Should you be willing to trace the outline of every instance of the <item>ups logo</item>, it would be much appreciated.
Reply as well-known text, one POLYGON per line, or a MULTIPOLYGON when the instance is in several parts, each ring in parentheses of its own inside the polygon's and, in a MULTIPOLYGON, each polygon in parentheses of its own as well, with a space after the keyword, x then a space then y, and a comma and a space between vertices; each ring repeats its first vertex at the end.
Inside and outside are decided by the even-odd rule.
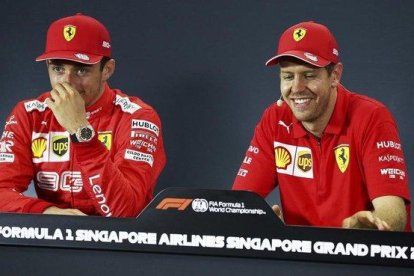
POLYGON ((68 137, 58 135, 60 136, 54 136, 52 139, 52 149, 55 154, 59 156, 62 156, 66 154, 68 150, 68 137))
POLYGON ((304 172, 307 172, 312 169, 312 157, 310 152, 308 151, 301 151, 298 153, 297 164, 298 168, 304 172))

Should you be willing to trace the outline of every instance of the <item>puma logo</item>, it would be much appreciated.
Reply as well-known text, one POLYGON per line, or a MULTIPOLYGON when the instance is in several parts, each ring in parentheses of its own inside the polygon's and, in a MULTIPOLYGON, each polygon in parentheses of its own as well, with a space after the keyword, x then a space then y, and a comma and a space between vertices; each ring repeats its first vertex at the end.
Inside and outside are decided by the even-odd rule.
POLYGON ((278 124, 286 128, 288 133, 290 134, 290 127, 291 127, 293 123, 292 123, 288 125, 286 125, 286 123, 281 120, 279 120, 278 124))

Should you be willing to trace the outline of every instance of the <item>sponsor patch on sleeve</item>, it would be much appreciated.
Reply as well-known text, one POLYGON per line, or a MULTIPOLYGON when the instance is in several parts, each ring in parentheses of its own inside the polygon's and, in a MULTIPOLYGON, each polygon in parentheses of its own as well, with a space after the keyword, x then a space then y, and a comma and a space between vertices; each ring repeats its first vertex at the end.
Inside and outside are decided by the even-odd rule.
POLYGON ((8 129, 6 128, 11 125, 16 125, 18 124, 16 119, 15 116, 16 115, 11 115, 6 122, 5 125, 4 129, 8 129))
POLYGON ((141 129, 149 131, 154 133, 158 138, 159 134, 159 127, 153 123, 149 121, 145 120, 142 120, 132 119, 131 124, 131 128, 134 129, 141 129))
MULTIPOLYGON (((10 140, 6 139, 2 139, 0 142, 0 163, 4 163, 6 162, 10 163, 14 162, 14 159, 15 157, 12 149, 14 145, 12 138, 10 140)), ((8 132, 4 132, 3 135, 3 137, 7 137, 7 133, 6 135, 4 134, 8 132)))
POLYGON ((47 104, 45 102, 41 102, 37 100, 32 100, 34 101, 29 101, 24 103, 25 108, 27 112, 30 112, 34 110, 37 110, 41 112, 45 111, 46 107, 47 109, 47 104))
POLYGON ((119 105, 120 106, 122 111, 132 114, 141 108, 138 104, 131 102, 129 98, 127 97, 122 97, 118 95, 117 94, 114 103, 115 105, 119 105))
POLYGON ((0 153, 0 163, 12 163, 14 162, 14 158, 15 158, 14 154, 8 153, 0 153))
POLYGON ((153 134, 146 131, 134 130, 132 130, 131 133, 131 138, 136 138, 145 139, 154 144, 157 145, 158 141, 158 139, 153 134))
POLYGON ((401 169, 395 168, 381 168, 380 170, 380 174, 389 178, 394 179, 398 178, 402 180, 404 180, 404 179, 406 175, 405 171, 401 169))
POLYGON ((377 149, 395 149, 401 151, 402 149, 401 144, 395 141, 378 141, 376 144, 377 149))
POLYGON ((146 150, 147 151, 151 153, 155 153, 156 151, 156 146, 153 144, 145 140, 141 139, 132 139, 134 140, 130 140, 130 145, 136 147, 137 149, 141 149, 141 148, 146 150))
POLYGON ((154 159, 153 155, 137 151, 128 149, 126 149, 124 158, 129 160, 145 162, 149 164, 152 168, 154 160, 154 159))

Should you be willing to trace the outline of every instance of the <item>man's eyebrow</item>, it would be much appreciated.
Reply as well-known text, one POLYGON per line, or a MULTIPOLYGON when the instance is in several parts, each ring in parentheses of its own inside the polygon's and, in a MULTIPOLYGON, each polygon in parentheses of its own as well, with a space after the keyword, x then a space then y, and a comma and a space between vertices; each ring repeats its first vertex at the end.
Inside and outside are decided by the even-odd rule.
POLYGON ((61 62, 54 60, 47 60, 47 64, 52 65, 62 65, 62 62, 61 62))
MULTIPOLYGON (((305 70, 304 70, 299 73, 303 73, 301 74, 305 73, 312 73, 316 72, 321 68, 310 68, 305 70)), ((293 72, 288 69, 286 69, 280 68, 280 73, 295 73, 293 72)))

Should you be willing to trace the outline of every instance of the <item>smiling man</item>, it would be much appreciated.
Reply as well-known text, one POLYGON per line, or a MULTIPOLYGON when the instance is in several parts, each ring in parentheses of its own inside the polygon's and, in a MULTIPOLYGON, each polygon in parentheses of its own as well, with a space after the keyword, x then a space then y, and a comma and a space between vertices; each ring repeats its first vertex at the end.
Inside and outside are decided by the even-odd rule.
POLYGON ((136 217, 152 198, 155 183, 165 164, 165 156, 160 119, 154 109, 138 98, 129 96, 119 90, 110 88, 107 82, 115 70, 115 61, 112 57, 112 48, 109 33, 103 24, 91 17, 78 14, 73 16, 62 18, 52 23, 48 30, 45 52, 35 60, 46 62, 52 90, 34 99, 26 100, 17 104, 8 118, 0 142, 0 179, 0 211, 8 212, 36 213, 70 215, 88 215, 122 217, 136 217), (38 198, 29 197, 22 194, 28 187, 33 180, 38 198))
POLYGON ((280 74, 281 99, 267 108, 257 126, 249 148, 233 185, 233 189, 254 191, 265 198, 277 185, 280 191, 281 205, 273 205, 273 211, 289 225, 302 225, 353 228, 366 228, 382 230, 411 231, 410 214, 410 198, 407 172, 397 126, 391 114, 384 105, 373 99, 349 91, 340 84, 343 66, 339 58, 339 50, 335 38, 326 26, 312 22, 303 22, 288 28, 280 38, 277 54, 266 62, 267 66, 279 64, 280 74))

